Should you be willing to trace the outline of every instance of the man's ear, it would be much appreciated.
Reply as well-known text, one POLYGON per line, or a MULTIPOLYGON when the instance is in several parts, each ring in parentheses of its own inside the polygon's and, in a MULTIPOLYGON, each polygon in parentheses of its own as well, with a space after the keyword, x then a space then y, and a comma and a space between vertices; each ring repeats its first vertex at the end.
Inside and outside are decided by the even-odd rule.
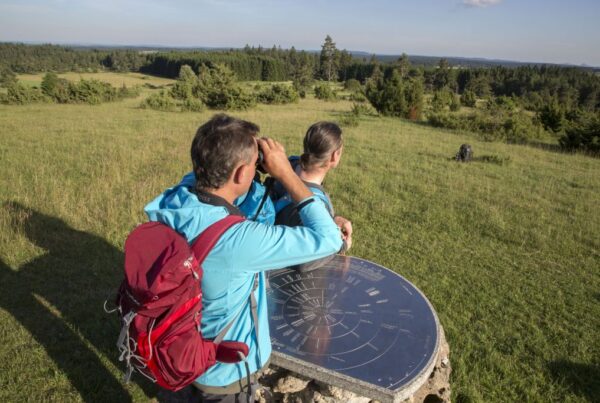
POLYGON ((247 176, 252 174, 252 170, 250 165, 246 164, 240 164, 235 168, 233 173, 232 175, 234 183, 237 184, 245 183, 247 178, 247 176))

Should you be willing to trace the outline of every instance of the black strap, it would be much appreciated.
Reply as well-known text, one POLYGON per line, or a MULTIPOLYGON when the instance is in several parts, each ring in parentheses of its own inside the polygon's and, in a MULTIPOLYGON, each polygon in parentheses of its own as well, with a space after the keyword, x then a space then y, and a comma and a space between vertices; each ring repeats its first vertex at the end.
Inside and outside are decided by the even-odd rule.
POLYGON ((228 201, 221 197, 208 192, 204 190, 198 190, 191 186, 190 191, 195 194, 200 202, 211 205, 216 206, 220 206, 226 208, 226 209, 230 215, 237 215, 243 217, 244 215, 239 209, 228 202, 228 201))
POLYGON ((250 220, 255 221, 256 221, 267 199, 270 195, 271 190, 275 181, 273 177, 269 177, 265 179, 265 191, 255 215, 253 219, 250 220))

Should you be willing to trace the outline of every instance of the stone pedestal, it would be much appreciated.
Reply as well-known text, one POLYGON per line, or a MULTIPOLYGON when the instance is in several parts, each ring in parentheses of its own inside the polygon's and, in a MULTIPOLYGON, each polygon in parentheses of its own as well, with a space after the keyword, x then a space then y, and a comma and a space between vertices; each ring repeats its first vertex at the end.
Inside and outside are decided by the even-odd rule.
MULTIPOLYGON (((263 389, 257 392, 256 400, 261 403, 306 403, 310 402, 323 403, 373 403, 377 401, 324 383, 318 380, 310 379, 275 366, 271 366, 260 380, 263 389)), ((449 347, 442 327, 440 325, 440 341, 437 359, 430 375, 422 386, 410 397, 403 402, 408 403, 449 403, 451 399, 451 392, 449 380, 451 371, 451 366, 449 358, 449 347)))

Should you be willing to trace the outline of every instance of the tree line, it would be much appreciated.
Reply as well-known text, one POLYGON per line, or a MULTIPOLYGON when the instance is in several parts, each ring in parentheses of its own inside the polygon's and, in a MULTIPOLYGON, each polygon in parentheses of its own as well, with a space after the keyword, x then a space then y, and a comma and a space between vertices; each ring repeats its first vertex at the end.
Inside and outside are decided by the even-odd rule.
MULTIPOLYGON (((317 98, 327 100, 336 98, 328 85, 319 84, 313 87, 313 81, 356 83, 349 98, 358 102, 367 100, 379 114, 429 122, 436 126, 481 133, 487 139, 499 139, 507 141, 521 141, 542 136, 547 133, 570 138, 561 142, 566 148, 577 148, 578 138, 574 131, 594 133, 600 111, 600 76, 591 70, 551 65, 531 65, 515 67, 465 68, 453 66, 443 57, 433 68, 412 64, 407 54, 383 64, 376 58, 353 58, 349 52, 337 48, 331 37, 327 36, 319 52, 298 51, 293 47, 289 49, 254 47, 213 51, 177 51, 155 52, 120 49, 76 49, 53 45, 0 44, 0 87, 14 80, 14 74, 44 71, 138 71, 177 79, 185 66, 204 77, 210 77, 209 71, 230 72, 235 80, 252 81, 292 81, 296 96, 302 97, 311 90, 317 98), (462 108, 470 108, 468 113, 456 113, 462 108)), ((278 99, 287 88, 282 87, 263 95, 262 99, 278 99)), ((240 91, 240 102, 229 101, 231 105, 249 105, 240 91)), ((196 90, 194 99, 210 105, 196 90)), ((593 133, 589 148, 598 147, 593 133)))

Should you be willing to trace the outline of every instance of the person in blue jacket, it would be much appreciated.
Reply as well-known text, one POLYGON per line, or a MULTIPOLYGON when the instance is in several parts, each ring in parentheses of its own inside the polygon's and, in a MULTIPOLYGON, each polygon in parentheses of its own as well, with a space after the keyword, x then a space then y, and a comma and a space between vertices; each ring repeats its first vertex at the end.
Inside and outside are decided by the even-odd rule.
MULTIPOLYGON (((322 121, 311 125, 307 131, 303 141, 303 154, 299 156, 293 156, 289 158, 290 164, 298 176, 314 194, 316 198, 326 206, 329 213, 340 229, 344 240, 343 253, 352 246, 352 222, 343 217, 335 215, 333 205, 329 196, 322 185, 327 173, 339 165, 343 150, 342 130, 336 123, 322 121)), ((304 224, 297 210, 297 205, 293 200, 291 196, 280 183, 275 183, 272 193, 276 215, 275 223, 281 225, 295 226, 304 224)), ((324 263, 326 259, 297 266, 295 267, 302 270, 308 270, 315 268, 324 263)))
POLYGON ((252 375, 268 364, 271 352, 266 296, 265 271, 302 263, 329 255, 339 250, 342 242, 338 228, 323 203, 315 201, 315 197, 291 168, 282 145, 273 139, 265 138, 256 139, 260 129, 254 124, 219 113, 200 127, 192 143, 191 154, 195 182, 193 186, 182 183, 164 192, 144 208, 150 220, 165 223, 185 236, 190 244, 208 226, 230 214, 244 215, 234 204, 235 200, 248 193, 255 177, 259 146, 263 155, 262 167, 285 188, 298 208, 304 225, 292 228, 247 220, 233 226, 225 232, 208 255, 203 265, 204 273, 202 284, 203 313, 201 327, 203 335, 208 338, 214 338, 231 323, 223 339, 244 342, 250 347, 246 363, 229 364, 217 363, 196 380, 191 396, 199 401, 218 401, 229 402, 246 401, 248 391, 246 377, 247 368, 252 375), (252 292, 257 302, 257 320, 254 321, 249 297, 252 292), (255 277, 259 282, 255 288, 255 277))

